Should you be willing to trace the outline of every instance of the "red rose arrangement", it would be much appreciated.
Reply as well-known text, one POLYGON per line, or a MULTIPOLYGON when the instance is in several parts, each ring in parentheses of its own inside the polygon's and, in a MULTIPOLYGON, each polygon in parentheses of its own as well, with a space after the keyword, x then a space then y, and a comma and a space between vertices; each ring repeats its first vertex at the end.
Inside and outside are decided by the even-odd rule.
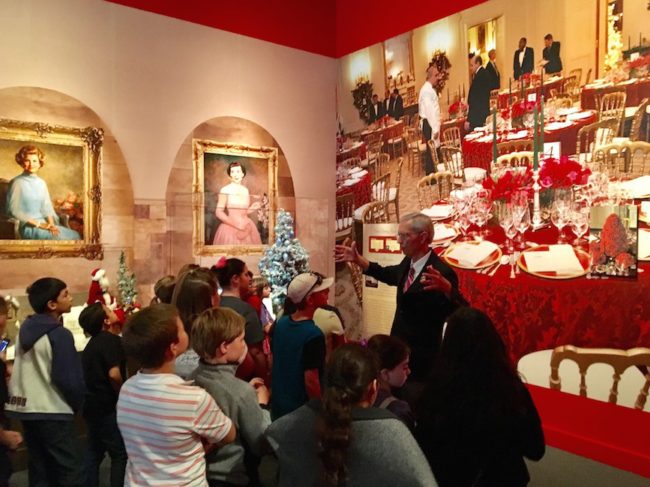
POLYGON ((462 100, 458 100, 453 103, 449 106, 449 112, 450 116, 454 116, 454 117, 458 115, 466 112, 468 108, 468 105, 463 102, 462 100))
POLYGON ((582 185, 586 184, 591 173, 589 169, 584 168, 577 162, 568 158, 568 156, 563 156, 559 159, 555 158, 546 158, 541 165, 539 172, 539 181, 542 188, 563 188, 575 185, 582 185))
POLYGON ((482 184, 484 189, 489 191, 493 201, 502 200, 509 204, 513 194, 517 192, 526 191, 531 198, 532 194, 532 172, 529 166, 505 171, 499 178, 487 177, 482 184))
POLYGON ((629 61, 628 64, 629 68, 636 68, 648 65, 650 65, 650 54, 647 54, 647 55, 639 57, 633 61, 629 61))
POLYGON ((511 112, 512 118, 519 118, 523 116, 527 113, 532 113, 536 105, 539 110, 539 104, 535 101, 520 101, 512 105, 511 112))
POLYGON ((500 115, 503 120, 508 120, 510 117, 510 109, 509 107, 500 110, 500 115))

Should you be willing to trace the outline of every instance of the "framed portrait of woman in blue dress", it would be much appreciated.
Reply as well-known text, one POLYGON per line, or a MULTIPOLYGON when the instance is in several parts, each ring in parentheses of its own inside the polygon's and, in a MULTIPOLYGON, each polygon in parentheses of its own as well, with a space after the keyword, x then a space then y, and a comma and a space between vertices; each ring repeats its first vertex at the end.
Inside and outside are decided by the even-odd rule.
POLYGON ((272 241, 277 187, 277 169, 278 149, 270 147, 259 147, 221 142, 195 139, 193 143, 194 188, 193 192, 194 204, 194 249, 196 255, 224 255, 261 254, 267 244, 272 241))
POLYGON ((91 259, 98 259, 102 257, 99 222, 101 195, 99 165, 103 136, 102 128, 77 128, 14 120, 0 119, 0 257, 27 257, 46 258, 56 256, 81 256, 91 259))

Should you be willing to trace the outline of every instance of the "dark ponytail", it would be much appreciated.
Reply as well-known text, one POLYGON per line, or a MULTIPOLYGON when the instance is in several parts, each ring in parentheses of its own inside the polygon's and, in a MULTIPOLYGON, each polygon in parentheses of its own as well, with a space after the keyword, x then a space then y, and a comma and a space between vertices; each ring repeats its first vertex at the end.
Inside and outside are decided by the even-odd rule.
POLYGON ((244 261, 236 258, 229 258, 222 262, 221 261, 212 267, 211 270, 217 277, 220 286, 223 289, 231 287, 231 282, 234 277, 243 273, 246 265, 244 261))
POLYGON ((351 440, 350 436, 352 418, 351 413, 353 408, 364 399, 370 385, 377 376, 379 369, 377 359, 374 353, 356 344, 345 344, 334 351, 329 361, 326 373, 326 386, 323 396, 323 407, 320 418, 319 435, 320 458, 323 464, 325 485, 330 486, 339 486, 345 482, 347 471, 346 462, 348 449, 351 440))

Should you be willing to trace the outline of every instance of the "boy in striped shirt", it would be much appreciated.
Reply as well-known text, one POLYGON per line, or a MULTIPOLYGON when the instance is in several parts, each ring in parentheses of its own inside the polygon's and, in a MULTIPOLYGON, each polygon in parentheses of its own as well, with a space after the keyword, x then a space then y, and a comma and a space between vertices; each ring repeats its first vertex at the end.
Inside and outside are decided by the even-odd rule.
POLYGON ((237 433, 231 420, 225 416, 214 400, 206 391, 183 380, 175 374, 174 359, 188 348, 188 337, 175 307, 167 304, 156 304, 142 310, 128 320, 123 333, 123 346, 127 355, 136 358, 143 368, 123 384, 117 404, 117 421, 123 437, 129 458, 124 485, 207 486, 203 442, 219 446, 232 442, 237 433))

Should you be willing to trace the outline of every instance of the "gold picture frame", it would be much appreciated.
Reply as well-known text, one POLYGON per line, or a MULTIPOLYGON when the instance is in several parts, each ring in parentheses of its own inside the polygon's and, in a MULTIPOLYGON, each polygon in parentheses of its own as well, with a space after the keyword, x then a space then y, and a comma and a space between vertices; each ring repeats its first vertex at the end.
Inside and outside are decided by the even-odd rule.
POLYGON ((274 241, 274 229, 277 195, 278 149, 274 147, 254 146, 209 140, 193 139, 193 186, 192 191, 193 209, 193 242, 194 254, 200 256, 227 255, 261 255, 267 246, 274 241))
POLYGON ((43 259, 55 257, 84 257, 90 260, 103 260, 103 248, 101 242, 101 158, 104 135, 103 129, 94 127, 81 128, 7 119, 0 119, 0 258, 28 258, 43 259), (52 230, 43 230, 33 224, 34 220, 23 220, 35 208, 34 193, 29 185, 22 186, 26 177, 31 177, 42 191, 36 192, 44 205, 53 210, 54 214, 47 217, 41 212, 46 227, 49 217, 57 224, 52 226, 52 230), (43 156, 36 171, 27 171, 22 164, 17 164, 18 154, 24 146, 35 146, 39 151, 35 157, 43 156), (69 239, 50 239, 55 235, 69 239))

